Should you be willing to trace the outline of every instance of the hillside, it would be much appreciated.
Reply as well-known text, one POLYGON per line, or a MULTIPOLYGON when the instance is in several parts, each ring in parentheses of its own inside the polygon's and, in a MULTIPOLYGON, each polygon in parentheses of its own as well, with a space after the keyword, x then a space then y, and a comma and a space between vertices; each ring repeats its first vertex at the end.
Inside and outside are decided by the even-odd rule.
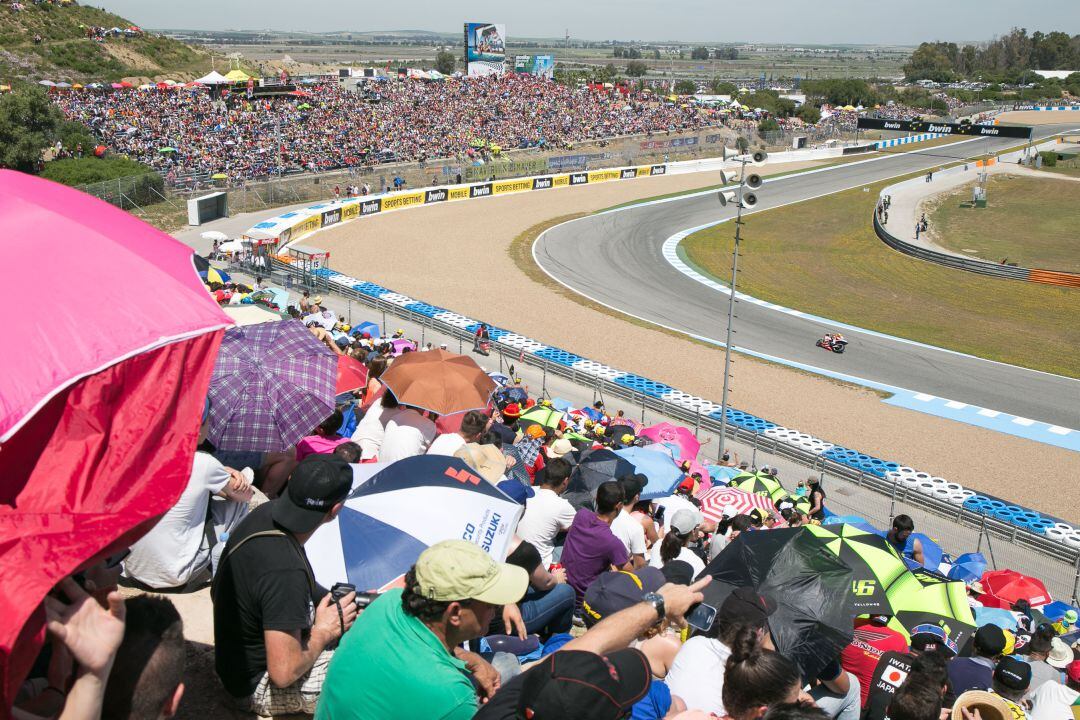
POLYGON ((14 11, 6 1, 0 4, 0 84, 24 81, 46 80, 76 82, 132 80, 136 81, 173 79, 180 80, 191 79, 209 70, 208 53, 169 38, 148 33, 133 37, 108 37, 99 41, 88 38, 86 27, 120 28, 125 29, 138 24, 101 9, 73 4, 35 3, 31 0, 22 0, 22 11, 14 11))

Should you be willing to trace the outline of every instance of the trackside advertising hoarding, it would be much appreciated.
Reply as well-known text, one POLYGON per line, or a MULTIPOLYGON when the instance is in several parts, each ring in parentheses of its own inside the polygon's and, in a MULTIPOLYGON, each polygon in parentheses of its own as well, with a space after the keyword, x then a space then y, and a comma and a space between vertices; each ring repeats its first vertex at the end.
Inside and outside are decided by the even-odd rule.
POLYGON ((859 118, 856 126, 860 129, 885 130, 891 131, 919 133, 932 133, 944 135, 955 135, 1030 139, 1032 129, 1027 127, 992 125, 957 124, 926 121, 911 121, 889 120, 875 118, 859 118))
POLYGON ((259 235, 276 234, 281 245, 296 241, 321 228, 329 227, 358 218, 405 208, 445 202, 540 190, 666 174, 667 165, 654 165, 607 169, 585 172, 517 178, 483 183, 426 188, 422 190, 391 193, 378 197, 350 199, 339 204, 325 203, 287 213, 260 223, 248 231, 259 235))

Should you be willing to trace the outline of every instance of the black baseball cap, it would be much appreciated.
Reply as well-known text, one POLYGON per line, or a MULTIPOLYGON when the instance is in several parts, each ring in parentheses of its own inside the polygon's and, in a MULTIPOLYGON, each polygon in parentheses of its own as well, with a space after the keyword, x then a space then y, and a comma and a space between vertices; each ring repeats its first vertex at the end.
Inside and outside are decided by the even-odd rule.
POLYGON ((335 504, 343 502, 351 490, 353 474, 350 465, 338 456, 327 454, 313 454, 304 458, 292 472, 285 493, 273 501, 272 516, 275 523, 296 534, 303 534, 315 530, 335 504))
POLYGON ((624 649, 605 655, 584 651, 565 650, 551 654, 524 674, 518 703, 517 716, 534 720, 616 720, 623 717, 628 709, 648 692, 651 680, 650 664, 642 652, 635 649, 624 649))
POLYGON ((659 569, 651 567, 645 567, 632 571, 611 571, 602 573, 585 591, 582 608, 585 624, 590 627, 603 618, 639 603, 643 594, 656 591, 666 583, 665 577, 659 569))
POLYGON ((766 621, 776 610, 776 603, 772 598, 761 594, 749 587, 740 587, 733 590, 723 602, 718 613, 719 617, 744 623, 764 625, 766 621))
POLYGON ((679 560, 672 560, 664 565, 661 569, 663 575, 667 582, 682 585, 689 585, 693 583, 694 573, 693 567, 685 561, 679 560))
POLYGON ((1006 646, 1006 640, 1004 632, 999 626, 991 624, 980 626, 974 635, 974 643, 979 650, 988 655, 998 655, 1002 653, 1006 646))
POLYGON ((1030 686, 1032 674, 1031 666, 1026 662, 1021 661, 1011 656, 1005 656, 998 663, 993 674, 994 681, 1006 687, 1016 691, 1026 691, 1030 686))

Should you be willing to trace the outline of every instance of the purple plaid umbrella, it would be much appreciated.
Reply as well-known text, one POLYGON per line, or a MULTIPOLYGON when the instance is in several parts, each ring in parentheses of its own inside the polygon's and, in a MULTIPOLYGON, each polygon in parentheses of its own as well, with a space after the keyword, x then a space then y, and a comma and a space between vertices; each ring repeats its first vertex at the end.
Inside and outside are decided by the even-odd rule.
POLYGON ((337 356, 296 319, 275 323, 264 323, 228 329, 222 342, 212 377, 209 392, 210 405, 209 438, 218 449, 233 451, 272 452, 285 450, 307 435, 333 412, 337 362, 337 356))

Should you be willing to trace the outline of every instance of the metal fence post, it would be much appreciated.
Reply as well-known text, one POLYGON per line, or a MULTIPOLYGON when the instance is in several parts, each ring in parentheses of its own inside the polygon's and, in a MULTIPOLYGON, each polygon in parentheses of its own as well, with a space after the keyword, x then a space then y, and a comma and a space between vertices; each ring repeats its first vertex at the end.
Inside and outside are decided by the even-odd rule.
POLYGON ((546 388, 547 366, 547 361, 546 357, 543 361, 542 368, 543 372, 542 377, 542 396, 547 394, 546 388))
POLYGON ((1076 606, 1077 602, 1078 589, 1080 589, 1080 553, 1078 553, 1075 563, 1075 571, 1074 583, 1071 601, 1072 605, 1076 606))

